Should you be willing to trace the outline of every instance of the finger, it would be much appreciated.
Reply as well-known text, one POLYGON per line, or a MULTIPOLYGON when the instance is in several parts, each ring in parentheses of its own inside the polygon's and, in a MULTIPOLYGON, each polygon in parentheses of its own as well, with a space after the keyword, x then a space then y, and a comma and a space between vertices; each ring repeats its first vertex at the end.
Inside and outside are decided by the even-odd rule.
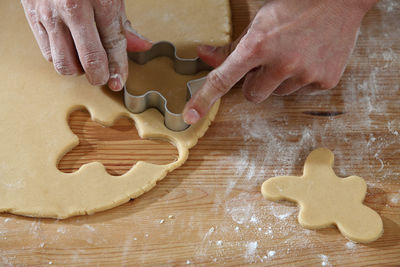
POLYGON ((73 5, 71 8, 64 8, 64 21, 69 28, 77 50, 80 62, 86 74, 86 76, 90 83, 94 85, 103 85, 107 83, 109 79, 108 61, 107 56, 102 44, 95 22, 94 11, 89 1, 72 1, 73 5))
POLYGON ((78 58, 76 52, 71 35, 68 29, 65 24, 60 21, 52 28, 48 32, 51 50, 51 54, 52 60, 54 67, 59 74, 64 75, 76 75, 82 73, 82 69, 78 58))
POLYGON ((42 54, 46 60, 51 62, 52 61, 51 50, 48 33, 47 32, 43 25, 39 22, 36 24, 31 26, 32 29, 36 40, 42 53, 42 54))
POLYGON ((254 64, 258 63, 247 60, 248 52, 242 49, 235 49, 231 54, 219 67, 208 74, 205 84, 200 90, 199 89, 185 106, 183 116, 186 123, 193 124, 197 122, 201 117, 205 116, 214 103, 221 97, 227 93, 248 71, 255 67, 254 64))
POLYGON ((98 30, 105 50, 107 54, 109 71, 110 77, 108 81, 108 85, 111 90, 117 91, 121 90, 126 80, 128 71, 128 62, 126 50, 127 50, 127 45, 123 26, 121 10, 121 1, 104 1, 95 6, 95 18, 98 30))
POLYGON ((52 61, 50 45, 48 35, 46 30, 39 20, 36 8, 29 2, 27 1, 22 1, 25 13, 25 15, 31 28, 40 49, 44 57, 47 61, 52 61))
POLYGON ((265 66, 262 66, 248 73, 243 84, 242 90, 245 97, 250 101, 255 103, 259 103, 263 101, 269 97, 275 89, 279 87, 281 83, 288 79, 289 74, 286 74, 277 68, 273 68, 265 66))

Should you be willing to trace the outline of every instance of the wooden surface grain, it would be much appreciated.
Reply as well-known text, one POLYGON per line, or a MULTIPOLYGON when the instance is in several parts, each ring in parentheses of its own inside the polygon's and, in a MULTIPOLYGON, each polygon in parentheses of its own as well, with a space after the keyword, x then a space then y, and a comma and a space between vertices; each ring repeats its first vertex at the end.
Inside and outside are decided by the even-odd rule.
MULTIPOLYGON (((36 219, 4 214, 0 214, 0 266, 138 266, 145 265, 232 266, 253 264, 261 266, 280 265, 348 266, 373 265, 400 265, 400 259, 400 66, 400 31, 398 27, 400 16, 400 3, 395 0, 385 0, 367 14, 362 27, 357 45, 344 75, 338 87, 322 95, 306 96, 272 97, 262 104, 254 105, 245 101, 238 86, 223 99, 219 114, 207 133, 191 151, 187 163, 169 175, 150 192, 117 208, 90 216, 83 216, 64 220, 36 219), (367 181, 368 189, 365 204, 377 211, 382 216, 385 232, 381 238, 370 244, 355 244, 345 239, 335 227, 314 231, 303 229, 297 222, 297 206, 289 202, 271 202, 261 198, 260 187, 263 181, 276 175, 300 175, 305 158, 310 151, 321 146, 330 148, 335 154, 335 170, 339 176, 359 175, 367 181)), ((123 174, 139 159, 161 164, 176 160, 177 150, 171 145, 163 141, 140 140, 131 121, 122 118, 113 128, 103 128, 90 120, 86 112, 74 112, 70 118, 71 129, 79 136, 81 144, 65 156, 59 164, 61 170, 67 172, 75 171, 83 164, 96 160, 103 162, 111 174, 123 174)), ((233 0, 232 4, 234 35, 238 36, 255 13, 261 1, 233 0)))

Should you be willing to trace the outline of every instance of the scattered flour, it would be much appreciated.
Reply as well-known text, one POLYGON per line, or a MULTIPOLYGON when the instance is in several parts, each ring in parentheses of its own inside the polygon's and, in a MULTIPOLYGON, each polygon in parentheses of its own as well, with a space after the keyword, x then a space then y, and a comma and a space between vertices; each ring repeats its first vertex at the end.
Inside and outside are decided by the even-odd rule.
POLYGON ((328 256, 324 255, 325 254, 320 254, 319 256, 322 262, 321 263, 322 266, 332 266, 329 261, 329 260, 328 256))
POLYGON ((58 227, 57 232, 58 233, 65 234, 66 232, 66 227, 62 226, 60 227, 58 227))
POLYGON ((388 124, 388 128, 389 132, 396 136, 399 136, 399 131, 395 128, 394 124, 396 123, 393 121, 389 121, 388 124))
POLYGON ((350 241, 348 241, 345 246, 346 246, 347 249, 355 249, 356 248, 356 244, 350 241))
POLYGON ((250 222, 253 223, 259 223, 259 219, 254 215, 250 218, 250 222))
POLYGON ((258 246, 258 242, 256 241, 251 241, 253 242, 248 242, 246 245, 246 253, 245 258, 250 259, 254 259, 255 254, 258 246))
POLYGON ((273 237, 273 231, 271 226, 269 226, 267 232, 266 230, 265 235, 269 235, 269 236, 273 237))
POLYGON ((298 210, 298 208, 294 206, 283 206, 282 204, 278 203, 271 203, 270 208, 271 213, 278 219, 281 220, 285 220, 294 213, 298 210))
POLYGON ((87 224, 82 225, 87 229, 92 232, 95 232, 95 228, 87 224))
POLYGON ((211 236, 215 229, 214 227, 211 227, 205 235, 204 234, 203 240, 205 240, 211 236))
POLYGON ((392 204, 396 204, 395 205, 400 203, 400 192, 397 192, 399 193, 393 195, 390 199, 390 201, 392 204))

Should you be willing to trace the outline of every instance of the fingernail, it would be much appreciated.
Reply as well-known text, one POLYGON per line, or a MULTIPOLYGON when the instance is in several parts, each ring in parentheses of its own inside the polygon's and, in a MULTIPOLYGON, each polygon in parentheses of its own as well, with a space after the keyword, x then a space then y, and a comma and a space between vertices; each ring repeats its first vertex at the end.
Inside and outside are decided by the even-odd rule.
POLYGON ((114 74, 110 76, 110 79, 108 83, 109 88, 114 91, 120 91, 122 89, 123 83, 121 76, 118 74, 114 74))
POLYGON ((198 112, 194 109, 189 109, 184 115, 184 119, 185 123, 189 124, 193 124, 197 123, 200 119, 200 116, 198 112))
POLYGON ((214 52, 217 48, 218 47, 207 45, 203 45, 199 46, 199 48, 200 52, 206 54, 210 54, 214 52))

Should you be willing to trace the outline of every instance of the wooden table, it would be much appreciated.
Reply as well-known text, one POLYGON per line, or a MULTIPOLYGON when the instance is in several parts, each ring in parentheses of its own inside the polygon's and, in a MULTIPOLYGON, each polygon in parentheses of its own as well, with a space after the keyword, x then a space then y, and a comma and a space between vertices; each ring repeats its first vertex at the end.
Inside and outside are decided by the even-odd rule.
MULTIPOLYGON (((357 45, 341 82, 337 88, 319 96, 272 97, 262 104, 254 105, 245 101, 238 86, 224 97, 219 114, 207 133, 192 150, 187 163, 169 175, 152 191, 122 206, 90 216, 82 216, 65 220, 35 219, 5 214, 0 214, 0 266, 38 266, 51 265, 78 266, 126 266, 157 265, 228 266, 253 264, 262 266, 279 264, 328 266, 339 265, 400 265, 400 87, 400 3, 395 0, 385 0, 368 13, 364 21, 357 45), (348 242, 335 228, 312 231, 301 228, 296 219, 298 208, 290 202, 275 203, 263 199, 259 189, 263 181, 277 175, 300 175, 306 155, 313 149, 321 146, 330 148, 336 155, 335 170, 340 176, 359 175, 367 181, 369 191, 364 203, 382 215, 385 233, 378 241, 365 245, 348 242)), ((81 138, 81 145, 65 156, 60 165, 60 170, 72 172, 78 169, 82 164, 96 160, 103 162, 111 174, 123 174, 139 159, 164 164, 175 159, 177 152, 173 146, 164 142, 140 140, 130 120, 121 120, 112 128, 102 128, 90 121, 86 112, 75 112, 70 119, 71 128, 81 138)), ((238 36, 254 14, 262 1, 233 0, 232 4, 234 29, 234 36, 238 36)))

